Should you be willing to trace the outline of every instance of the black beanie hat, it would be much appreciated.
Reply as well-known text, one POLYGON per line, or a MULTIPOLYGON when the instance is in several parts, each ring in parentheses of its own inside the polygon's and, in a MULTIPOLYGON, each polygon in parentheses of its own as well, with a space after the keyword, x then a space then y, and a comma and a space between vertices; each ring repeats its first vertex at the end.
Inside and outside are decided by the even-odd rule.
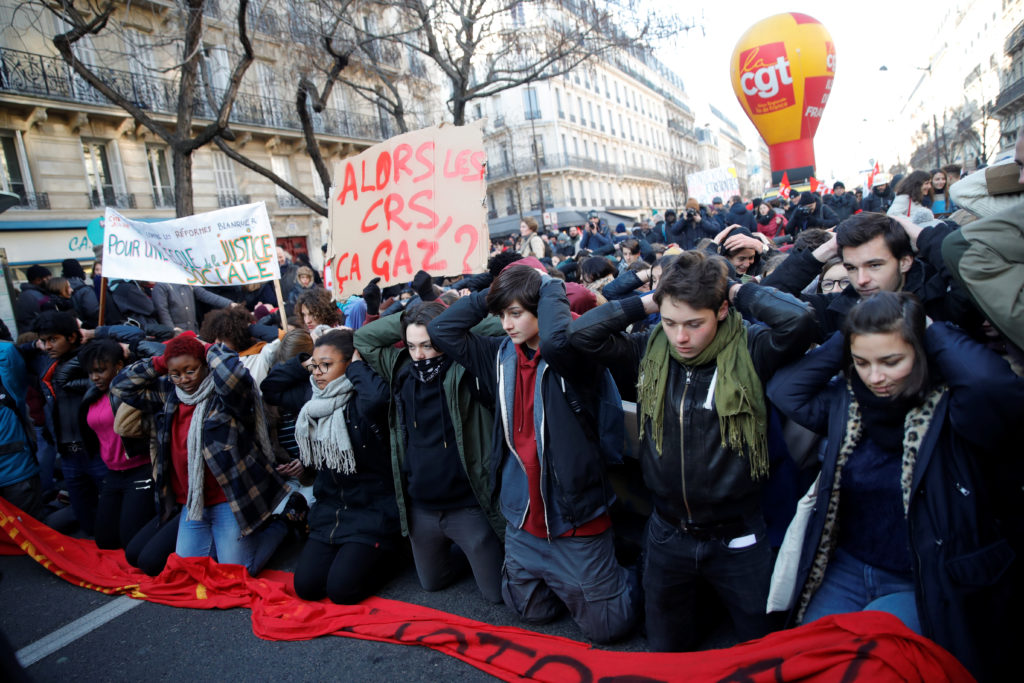
POLYGON ((806 192, 802 194, 801 193, 799 205, 802 206, 810 205, 818 200, 818 194, 811 192, 806 192))

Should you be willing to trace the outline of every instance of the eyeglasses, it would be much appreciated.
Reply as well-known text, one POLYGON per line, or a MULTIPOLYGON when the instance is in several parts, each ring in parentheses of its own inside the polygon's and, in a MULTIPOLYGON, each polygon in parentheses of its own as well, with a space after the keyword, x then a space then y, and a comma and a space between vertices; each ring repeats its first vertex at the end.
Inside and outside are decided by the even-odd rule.
POLYGON ((824 292, 830 292, 837 288, 842 290, 849 286, 851 282, 849 279, 843 279, 839 280, 821 280, 821 290, 824 292))
POLYGON ((336 363, 317 363, 310 361, 307 366, 310 372, 313 373, 326 374, 331 366, 336 363))
POLYGON ((177 384, 187 380, 193 380, 201 371, 200 367, 192 370, 186 371, 180 374, 168 374, 168 379, 173 383, 177 384))

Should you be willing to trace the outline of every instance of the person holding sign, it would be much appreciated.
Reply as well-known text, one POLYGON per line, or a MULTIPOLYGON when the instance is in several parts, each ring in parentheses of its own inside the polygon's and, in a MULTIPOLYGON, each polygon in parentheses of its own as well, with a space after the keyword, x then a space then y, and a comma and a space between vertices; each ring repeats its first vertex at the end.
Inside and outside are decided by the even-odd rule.
MULTIPOLYGON (((493 423, 492 398, 466 370, 436 348, 426 326, 446 309, 441 302, 429 301, 410 306, 403 314, 386 316, 361 327, 355 334, 355 346, 366 360, 392 387, 395 408, 390 414, 392 470, 403 534, 410 537, 416 569, 422 587, 427 591, 440 590, 457 578, 460 572, 450 553, 452 543, 458 545, 468 560, 481 595, 490 602, 501 603, 500 579, 503 554, 500 540, 505 524, 492 501, 489 473, 490 443, 493 423), (394 348, 398 341, 405 342, 405 349, 394 348)), ((500 335, 501 331, 495 320, 488 320, 476 330, 482 334, 500 335)))
POLYGON ((120 373, 111 384, 111 392, 123 402, 154 416, 157 435, 156 486, 162 513, 167 519, 178 504, 182 505, 175 551, 181 557, 215 556, 220 563, 243 564, 252 575, 258 573, 288 532, 284 521, 270 519, 272 512, 288 493, 274 466, 262 407, 252 379, 235 352, 221 343, 207 347, 191 333, 183 333, 168 341, 163 355, 135 362, 120 373))
POLYGON ((608 479, 597 414, 602 375, 591 361, 569 347, 567 331, 572 319, 563 281, 550 278, 537 259, 525 259, 506 267, 488 290, 463 297, 430 323, 428 332, 436 348, 467 369, 495 399, 498 418, 494 422, 490 462, 491 480, 499 483, 500 508, 506 522, 502 593, 505 603, 527 622, 548 622, 567 608, 587 638, 600 643, 622 638, 634 628, 639 588, 615 557, 609 509, 614 496, 608 479), (481 336, 472 331, 490 312, 498 314, 507 338, 481 336))

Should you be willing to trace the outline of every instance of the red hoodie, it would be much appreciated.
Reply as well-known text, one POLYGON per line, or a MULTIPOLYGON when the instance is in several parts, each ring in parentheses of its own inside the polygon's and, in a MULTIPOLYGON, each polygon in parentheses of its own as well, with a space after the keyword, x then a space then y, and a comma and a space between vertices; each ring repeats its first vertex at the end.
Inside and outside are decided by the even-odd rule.
MULTIPOLYGON (((541 466, 538 454, 536 433, 534 420, 535 388, 537 369, 541 357, 539 348, 533 355, 533 359, 527 358, 521 344, 516 346, 517 366, 513 410, 513 444, 524 466, 528 480, 529 504, 526 517, 522 528, 529 533, 540 538, 548 538, 544 509, 544 502, 541 491, 541 466)), ((606 513, 577 528, 567 531, 562 536, 587 536, 601 534, 610 527, 610 518, 606 513)))

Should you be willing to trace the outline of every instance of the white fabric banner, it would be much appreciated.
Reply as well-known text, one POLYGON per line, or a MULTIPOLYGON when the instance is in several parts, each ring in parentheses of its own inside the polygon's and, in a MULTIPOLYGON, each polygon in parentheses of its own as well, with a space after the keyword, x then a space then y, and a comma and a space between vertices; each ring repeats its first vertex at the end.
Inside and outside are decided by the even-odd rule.
POLYGON ((280 278, 275 242, 265 204, 260 202, 165 221, 150 223, 131 220, 107 207, 104 222, 103 275, 109 279, 125 279, 194 285, 241 285, 280 278))
POLYGON ((735 169, 731 167, 720 167, 686 175, 688 197, 696 198, 701 204, 710 204, 715 196, 719 196, 727 203, 730 196, 740 194, 739 184, 735 169))

